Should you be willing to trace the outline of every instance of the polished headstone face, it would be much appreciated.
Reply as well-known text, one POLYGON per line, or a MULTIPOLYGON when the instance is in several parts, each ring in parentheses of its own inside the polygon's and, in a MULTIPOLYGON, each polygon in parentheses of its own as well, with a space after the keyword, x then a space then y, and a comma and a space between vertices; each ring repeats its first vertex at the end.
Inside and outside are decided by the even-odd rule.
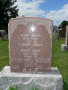
POLYGON ((52 50, 51 52, 52 46, 51 36, 52 26, 52 21, 47 19, 37 18, 27 17, 23 17, 21 18, 11 19, 9 23, 9 49, 10 47, 9 52, 10 61, 11 71, 14 72, 49 72, 51 69, 51 56, 52 50))

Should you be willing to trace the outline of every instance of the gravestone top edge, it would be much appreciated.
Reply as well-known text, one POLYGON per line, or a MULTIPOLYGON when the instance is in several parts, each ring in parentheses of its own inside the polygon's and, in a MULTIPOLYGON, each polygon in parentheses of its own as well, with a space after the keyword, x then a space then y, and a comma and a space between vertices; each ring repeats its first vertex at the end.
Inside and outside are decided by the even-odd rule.
MULTIPOLYGON (((33 21, 35 23, 35 22, 38 22, 36 24, 38 23, 39 25, 44 25, 45 26, 48 27, 46 28, 50 35, 50 36, 52 38, 52 30, 53 30, 53 20, 47 19, 46 18, 39 18, 39 17, 19 17, 19 18, 12 18, 9 20, 9 23, 8 23, 8 38, 10 38, 10 33, 9 33, 9 29, 11 31, 11 28, 13 28, 13 29, 18 26, 17 25, 20 25, 20 23, 21 23, 21 25, 24 24, 24 22, 28 21, 27 22, 32 22, 33 21), (49 28, 48 30, 47 28, 49 28), (14 27, 14 26, 16 26, 14 27), (20 22, 20 23, 19 22, 20 22), (21 23, 22 22, 22 23, 21 23)), ((27 23, 25 23, 26 25, 27 23)))
POLYGON ((12 18, 8 21, 13 20, 25 18, 29 19, 27 18, 31 19, 29 18, 34 19, 42 19, 47 20, 53 22, 53 20, 47 18, 39 17, 15 17, 17 18, 12 18))

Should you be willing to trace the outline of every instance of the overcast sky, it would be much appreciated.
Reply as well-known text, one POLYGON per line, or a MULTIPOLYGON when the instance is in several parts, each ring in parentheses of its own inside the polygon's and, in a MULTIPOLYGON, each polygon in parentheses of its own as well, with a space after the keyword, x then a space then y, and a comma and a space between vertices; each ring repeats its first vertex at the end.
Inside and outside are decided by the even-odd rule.
POLYGON ((53 20, 55 25, 59 25, 63 20, 68 20, 68 0, 17 0, 17 1, 16 5, 17 3, 19 10, 19 16, 24 16, 22 15, 27 16, 32 16, 41 17, 48 18, 52 20, 53 20))

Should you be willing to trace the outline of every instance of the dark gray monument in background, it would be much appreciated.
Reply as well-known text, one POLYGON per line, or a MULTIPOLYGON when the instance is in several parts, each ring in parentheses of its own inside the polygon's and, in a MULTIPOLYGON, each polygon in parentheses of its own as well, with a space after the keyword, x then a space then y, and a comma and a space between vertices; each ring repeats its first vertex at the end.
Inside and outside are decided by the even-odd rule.
POLYGON ((58 41, 59 39, 59 30, 57 26, 53 26, 54 38, 54 40, 58 41))

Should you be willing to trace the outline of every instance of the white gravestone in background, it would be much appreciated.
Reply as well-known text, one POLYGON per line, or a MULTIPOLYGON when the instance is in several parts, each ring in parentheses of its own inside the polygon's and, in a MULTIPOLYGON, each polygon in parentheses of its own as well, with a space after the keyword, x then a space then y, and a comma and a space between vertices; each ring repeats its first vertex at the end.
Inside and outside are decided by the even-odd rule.
POLYGON ((66 26, 66 35, 65 40, 65 44, 61 44, 61 50, 64 51, 68 51, 68 26, 66 26))

